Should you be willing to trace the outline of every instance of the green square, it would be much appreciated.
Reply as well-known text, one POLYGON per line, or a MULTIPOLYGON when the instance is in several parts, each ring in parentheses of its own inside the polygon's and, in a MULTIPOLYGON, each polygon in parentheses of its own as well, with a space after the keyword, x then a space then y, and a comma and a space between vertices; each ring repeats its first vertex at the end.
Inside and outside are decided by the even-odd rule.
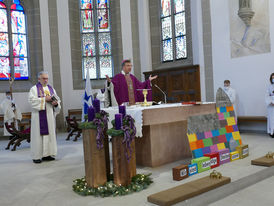
POLYGON ((222 135, 226 133, 226 128, 225 127, 220 129, 219 130, 219 134, 222 135))
POLYGON ((229 142, 225 142, 224 145, 225 143, 225 147, 229 149, 229 142))
POLYGON ((225 112, 224 115, 224 117, 226 120, 229 116, 230 118, 230 113, 229 112, 225 112))
POLYGON ((236 140, 237 144, 240 145, 240 144, 239 140, 236 140))
POLYGON ((202 157, 194 159, 191 160, 191 164, 196 163, 197 163, 198 167, 198 173, 200 173, 204 171, 209 170, 211 169, 210 164, 210 157, 202 157))
POLYGON ((208 147, 213 145, 212 140, 212 138, 205 138, 207 139, 203 139, 204 147, 208 147))

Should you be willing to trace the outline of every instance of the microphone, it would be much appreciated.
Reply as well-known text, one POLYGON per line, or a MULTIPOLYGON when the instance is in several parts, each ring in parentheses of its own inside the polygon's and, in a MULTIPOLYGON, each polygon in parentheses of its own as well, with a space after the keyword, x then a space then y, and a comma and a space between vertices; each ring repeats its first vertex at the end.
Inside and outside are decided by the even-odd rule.
POLYGON ((166 105, 167 102, 167 96, 165 92, 156 84, 153 85, 158 89, 159 89, 159 90, 164 96, 164 101, 166 105))

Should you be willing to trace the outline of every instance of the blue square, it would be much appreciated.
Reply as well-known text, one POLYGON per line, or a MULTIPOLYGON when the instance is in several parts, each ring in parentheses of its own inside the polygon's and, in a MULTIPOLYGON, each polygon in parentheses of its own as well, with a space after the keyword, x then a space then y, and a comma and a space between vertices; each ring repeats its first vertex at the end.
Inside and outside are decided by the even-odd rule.
POLYGON ((197 135, 197 139, 200 140, 204 139, 205 137, 205 136, 204 132, 200 133, 195 134, 197 135))
POLYGON ((189 164, 188 167, 188 172, 189 176, 191 176, 198 173, 198 170, 197 163, 193 163, 195 164, 189 164))
POLYGON ((219 135, 219 130, 212 130, 212 133, 213 137, 219 136, 220 134, 219 135))
POLYGON ((229 142, 232 137, 232 133, 228 133, 224 134, 226 135, 227 142, 229 142))
POLYGON ((192 151, 194 159, 195 158, 203 157, 203 153, 202 149, 197 149, 192 151))
POLYGON ((220 112, 223 113, 227 112, 226 107, 220 107, 220 112))
POLYGON ((203 149, 202 147, 203 154, 209 154, 211 152, 210 147, 204 147, 203 149))

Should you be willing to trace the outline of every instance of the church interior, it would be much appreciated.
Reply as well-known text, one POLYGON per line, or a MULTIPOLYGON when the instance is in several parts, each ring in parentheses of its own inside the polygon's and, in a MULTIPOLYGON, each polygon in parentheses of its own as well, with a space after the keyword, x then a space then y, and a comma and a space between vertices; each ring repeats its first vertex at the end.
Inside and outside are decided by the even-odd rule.
MULTIPOLYGON (((274 198, 271 193, 274 185, 274 138, 274 94, 268 95, 269 88, 274 89, 272 42, 274 1, 268 0, 85 0, 0 0, 0 189, 0 205, 38 205, 131 205, 136 206, 149 205, 273 205, 274 198), (107 112, 109 121, 103 125, 110 130, 104 131, 107 141, 99 144, 104 144, 107 170, 117 178, 114 173, 122 169, 117 162, 126 159, 122 166, 135 162, 134 174, 149 174, 152 181, 139 191, 123 195, 100 197, 100 191, 95 195, 81 195, 81 190, 74 187, 76 180, 85 176, 88 186, 99 179, 92 171, 90 183, 86 172, 93 169, 99 171, 103 164, 97 152, 91 153, 91 143, 85 139, 88 135, 95 137, 94 148, 99 148, 98 137, 100 125, 88 127, 91 108, 85 109, 87 91, 92 93, 90 98, 98 98, 100 102, 99 110, 107 112), (33 108, 30 102, 30 89, 38 82, 42 70, 48 75, 48 84, 53 87, 61 110, 52 123, 56 128, 57 154, 54 161, 44 161, 36 165, 31 155, 31 131, 38 128, 30 128, 33 123, 33 108), (149 89, 143 88, 137 89, 142 100, 131 105, 131 98, 135 97, 128 85, 128 102, 122 107, 114 104, 107 76, 112 80, 124 69, 122 62, 129 59, 132 66, 130 73, 141 82, 149 81, 153 77, 149 89), (17 128, 7 132, 4 128, 7 116, 2 105, 8 94, 15 108, 13 112, 21 112, 17 128), (204 189, 195 186, 195 192, 189 192, 194 188, 175 189, 207 177, 213 182, 228 176, 229 183, 204 189), (135 132, 126 150, 117 151, 113 144, 118 144, 115 137, 122 131, 126 138, 130 139, 132 134, 126 134, 126 129, 135 132), (230 160, 227 164, 220 164, 219 152, 227 150, 230 160), (187 168, 187 178, 182 177, 186 174, 180 173, 177 181, 175 176, 176 168, 187 168), (210 154, 218 154, 218 167, 213 169, 210 154), (261 165, 253 162, 262 156, 273 165, 261 165), (199 161, 204 158, 210 165, 204 171, 199 161), (123 127, 125 121, 130 122, 133 118, 135 126, 123 127), (189 169, 190 165, 195 166, 197 174, 191 175, 189 169), (224 80, 229 80, 230 94, 224 86, 224 80), (120 113, 120 108, 126 109, 126 121, 120 113), (212 180, 211 175, 220 174, 220 178, 212 180), (146 92, 153 97, 146 102, 146 92), (273 97, 270 105, 266 100, 269 96, 273 97), (189 194, 188 198, 183 198, 183 193, 189 194), (167 197, 161 196, 161 192, 166 192, 167 197), (13 143, 11 135, 17 138, 13 143), (232 159, 237 152, 237 160, 232 159), (246 156, 242 155, 244 151, 248 151, 246 156), (121 123, 118 127, 118 116, 121 123)), ((93 103, 96 115, 92 119, 100 118, 93 103)), ((115 95, 116 87, 113 81, 115 95)))

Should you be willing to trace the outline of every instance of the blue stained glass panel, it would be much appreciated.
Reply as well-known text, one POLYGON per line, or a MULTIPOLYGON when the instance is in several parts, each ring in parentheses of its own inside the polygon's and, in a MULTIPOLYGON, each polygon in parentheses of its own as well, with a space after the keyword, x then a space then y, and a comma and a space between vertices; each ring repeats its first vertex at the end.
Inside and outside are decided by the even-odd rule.
POLYGON ((83 34, 83 40, 82 38, 83 48, 83 56, 94 56, 96 55, 95 46, 95 38, 94 34, 83 34))
POLYGON ((174 13, 177 13, 181 12, 185 10, 185 1, 183 0, 174 0, 174 13))
POLYGON ((92 0, 81 0, 81 9, 92 9, 92 0))
POLYGON ((94 32, 94 26, 92 14, 93 11, 91 10, 84 10, 86 11, 81 11, 82 23, 82 28, 81 28, 83 33, 92 32, 94 32))
POLYGON ((7 80, 10 76, 10 65, 9 58, 5 57, 0 57, 0 80, 7 80))
POLYGON ((109 75, 107 76, 112 77, 112 60, 111 56, 104 56, 100 57, 100 78, 106 78, 106 75, 109 75))
POLYGON ((175 33, 176 37, 179 36, 184 35, 186 34, 185 23, 185 13, 183 12, 184 13, 176 14, 175 17, 175 33))
POLYGON ((171 21, 171 17, 167 17, 165 18, 164 18, 160 21, 162 21, 162 38, 163 40, 167 39, 172 38, 172 28, 171 21))
POLYGON ((19 79, 23 80, 21 79, 28 79, 29 74, 28 67, 28 62, 27 58, 14 58, 14 75, 15 79, 19 80, 19 79))
POLYGON ((186 58, 187 56, 186 41, 186 37, 184 36, 180 37, 177 37, 176 40, 176 59, 186 58))
POLYGON ((12 31, 14 33, 19 33, 24 34, 26 33, 25 24, 25 16, 23 12, 19 11, 11 11, 11 15, 12 31))
POLYGON ((8 34, 6 33, 0 33, 0 56, 8 56, 9 54, 9 47, 8 34))
POLYGON ((26 35, 17 34, 13 34, 12 36, 13 40, 13 54, 14 56, 27 57, 27 53, 26 40, 26 35))
POLYGON ((171 1, 169 0, 161 0, 161 17, 163 17, 170 16, 171 14, 171 1))
POLYGON ((168 40, 163 41, 163 61, 169 61, 173 60, 173 52, 172 39, 168 39, 168 40))
POLYGON ((83 68, 84 73, 84 77, 82 78, 86 79, 86 72, 88 68, 89 70, 90 79, 95 79, 97 78, 96 67, 96 58, 94 57, 89 57, 87 58, 83 58, 83 64, 84 70, 83 68))
POLYGON ((3 9, 0 9, 0 32, 7 32, 8 28, 7 23, 7 11, 3 9))
POLYGON ((97 8, 104 9, 104 8, 108 8, 108 5, 109 1, 107 0, 97 0, 97 8))
POLYGON ((99 33, 99 54, 102 55, 111 55, 111 42, 110 33, 99 33))
POLYGON ((12 11, 13 10, 17 10, 22 11, 24 10, 22 6, 19 4, 14 4, 12 5, 11 6, 12 11))
POLYGON ((109 24, 109 14, 108 9, 99 9, 97 10, 98 26, 98 31, 101 32, 106 31, 110 31, 109 24))

